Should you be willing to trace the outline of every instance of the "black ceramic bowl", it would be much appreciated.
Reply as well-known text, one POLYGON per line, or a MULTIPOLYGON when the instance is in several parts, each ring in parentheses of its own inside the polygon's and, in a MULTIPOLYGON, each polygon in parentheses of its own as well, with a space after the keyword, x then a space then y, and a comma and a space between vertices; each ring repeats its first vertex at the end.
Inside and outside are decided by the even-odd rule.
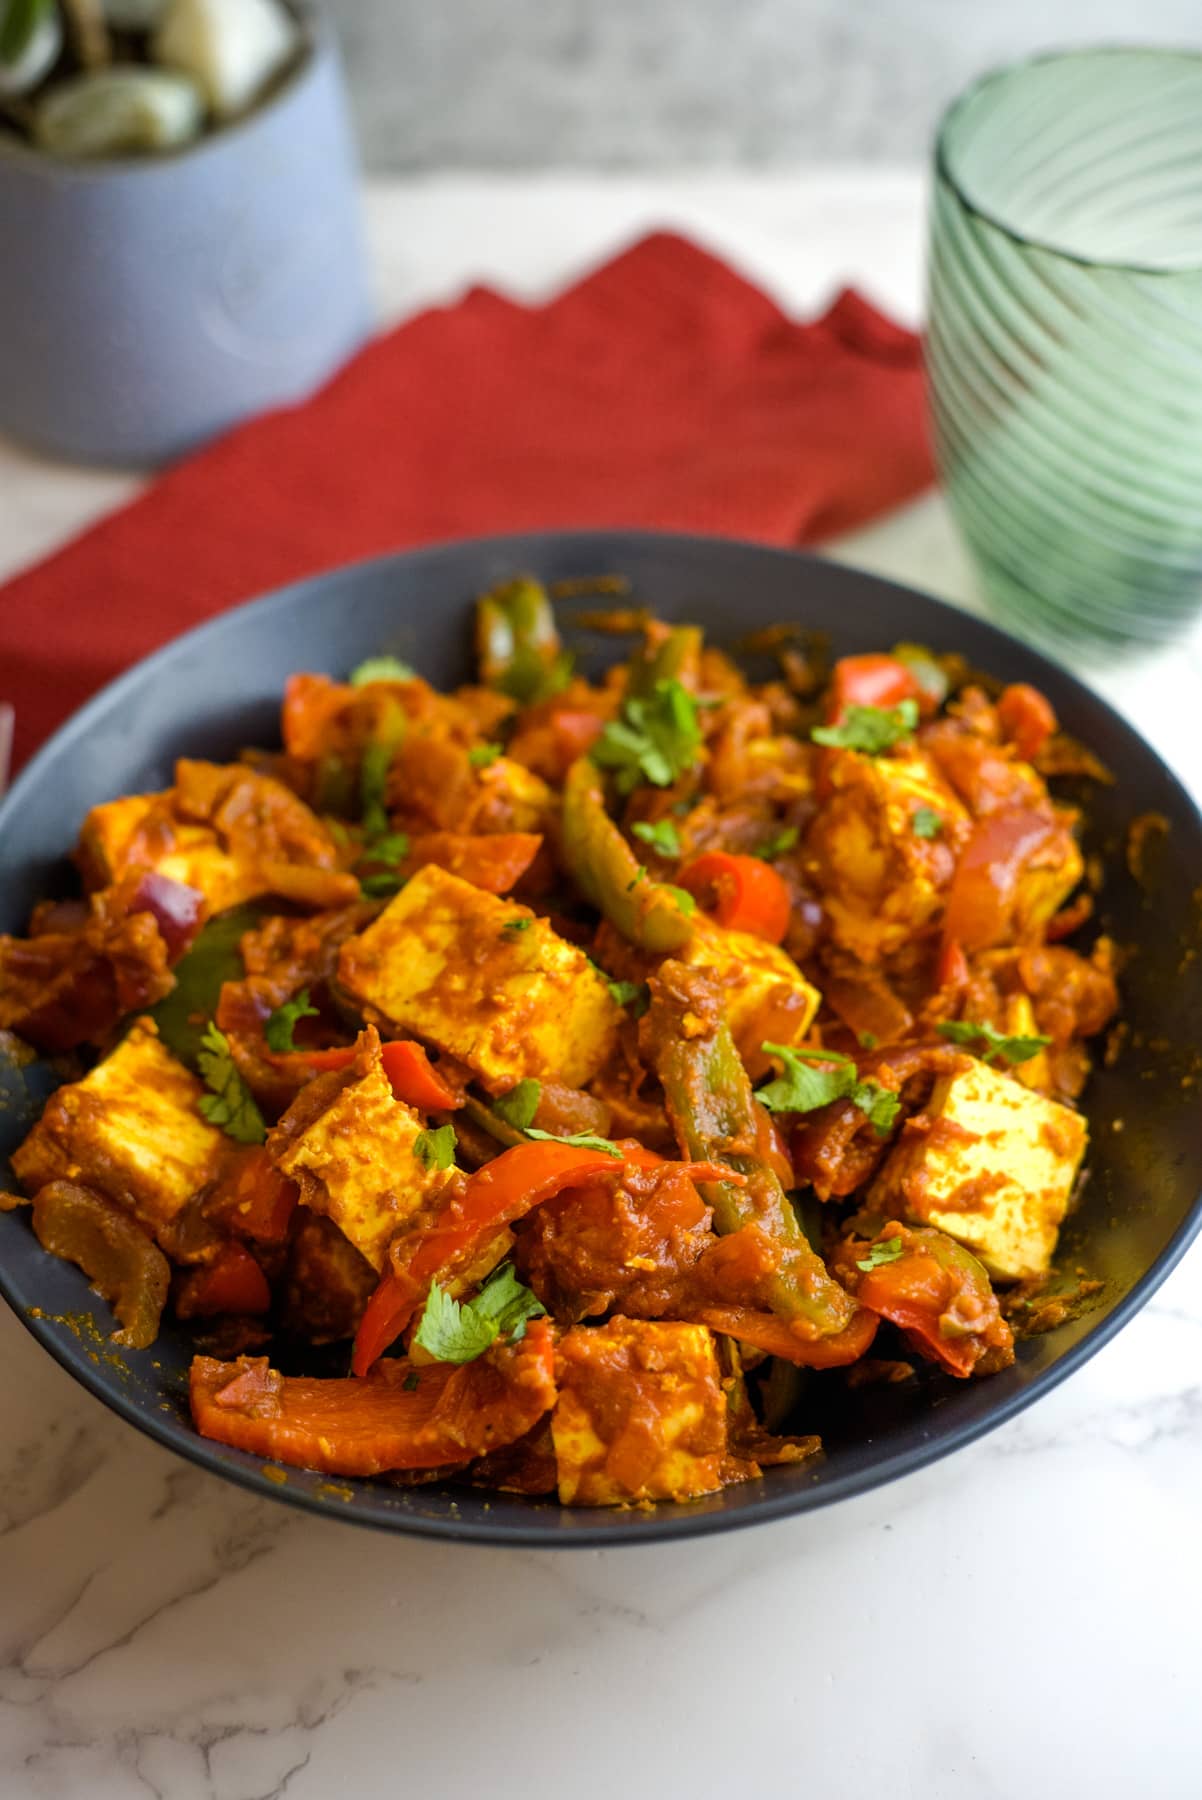
MULTIPOLYGON (((169 1327, 150 1352, 116 1352, 103 1343, 113 1321, 76 1269, 41 1252, 22 1210, 0 1215, 0 1287, 21 1318, 67 1370, 122 1417, 190 1459, 249 1488, 339 1519, 434 1536, 536 1546, 628 1544, 741 1527, 830 1503, 930 1463, 1008 1419, 1073 1371, 1135 1314, 1178 1260, 1202 1222, 1202 1117, 1194 1075, 1202 1014, 1202 956, 1197 956, 1202 819, 1189 796, 1137 733, 1072 676, 996 630, 919 594, 808 556, 695 537, 588 532, 479 540, 397 555, 320 576, 233 612, 173 643, 104 690, 41 751, 0 809, 0 930, 21 931, 32 903, 64 882, 64 857, 89 806, 122 793, 168 786, 177 755, 228 757, 245 744, 273 744, 284 678, 298 668, 342 673, 372 652, 395 651, 440 686, 469 675, 471 601, 480 590, 519 570, 551 580, 613 572, 630 578, 636 598, 669 619, 699 621, 718 644, 784 619, 829 632, 839 654, 886 647, 902 637, 957 651, 1004 680, 1032 680, 1048 694, 1068 730, 1092 746, 1119 779, 1089 792, 1088 844, 1107 857, 1100 924, 1133 952, 1122 982, 1129 1046, 1113 1067, 1098 1070, 1087 1091, 1091 1179, 1065 1237, 1066 1249, 1106 1283, 1100 1305, 1086 1316, 1020 1346, 1016 1366, 991 1379, 958 1383, 933 1373, 899 1388, 848 1391, 838 1376, 812 1377, 803 1429, 822 1429, 825 1456, 698 1502, 643 1511, 589 1511, 449 1486, 401 1489, 377 1480, 336 1481, 290 1469, 282 1483, 255 1457, 205 1441, 193 1432, 186 1409, 187 1338, 169 1327), (1170 822, 1151 869, 1137 882, 1122 856, 1128 822, 1150 811, 1170 822)), ((4 1159, 30 1121, 0 1092, 0 1187, 8 1174, 4 1159)), ((613 658, 614 644, 576 635, 586 669, 613 658)))

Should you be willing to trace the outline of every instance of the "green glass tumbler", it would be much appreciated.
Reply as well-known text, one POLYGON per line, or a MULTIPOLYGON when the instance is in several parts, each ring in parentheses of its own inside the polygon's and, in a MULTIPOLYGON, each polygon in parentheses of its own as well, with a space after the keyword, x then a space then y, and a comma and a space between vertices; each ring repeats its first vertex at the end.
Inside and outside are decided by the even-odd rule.
POLYGON ((1048 642, 1162 640, 1181 632, 1202 603, 1202 53, 1117 48, 1055 53, 991 74, 972 87, 946 114, 937 137, 930 233, 927 365, 937 461, 953 514, 982 571, 990 599, 1007 620, 1048 642))

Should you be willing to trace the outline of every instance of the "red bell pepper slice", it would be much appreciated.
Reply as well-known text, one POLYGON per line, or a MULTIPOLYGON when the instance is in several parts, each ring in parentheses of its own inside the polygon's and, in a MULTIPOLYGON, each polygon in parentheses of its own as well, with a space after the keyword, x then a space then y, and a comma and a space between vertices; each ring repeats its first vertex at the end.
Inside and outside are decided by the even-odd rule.
POLYGON ((969 977, 969 966, 962 946, 953 938, 945 938, 940 950, 936 968, 936 987, 941 992, 947 990, 958 991, 967 984, 969 977))
POLYGON ((368 1303, 356 1335, 352 1359, 353 1374, 362 1377, 408 1325, 434 1278, 466 1259, 480 1242, 567 1186, 606 1173, 620 1174, 623 1164, 610 1155, 560 1143, 535 1142, 516 1145, 479 1169, 434 1221, 394 1241, 389 1252, 391 1264, 368 1303))
POLYGON ((1059 727, 1056 715, 1050 703, 1040 691, 1029 684, 1019 683, 1007 687, 1000 696, 996 709, 1003 732, 1024 760, 1031 761, 1059 727))
POLYGON ((241 1244, 226 1245, 212 1264, 190 1271, 184 1277, 175 1301, 175 1311, 181 1319, 229 1314, 263 1314, 271 1308, 271 1293, 265 1276, 250 1252, 241 1244))
POLYGON ((680 875, 681 885, 705 905, 724 927, 752 934, 774 944, 780 944, 788 928, 791 910, 790 892, 780 875, 766 861, 754 856, 714 851, 705 853, 687 865, 680 875))
POLYGON ((933 1228, 907 1228, 891 1221, 877 1234, 876 1245, 896 1241, 900 1254, 864 1272, 854 1256, 868 1245, 853 1245, 842 1253, 848 1284, 861 1304, 900 1328, 921 1353, 959 1378, 969 1377, 980 1364, 992 1370, 1013 1362, 1013 1338, 984 1267, 967 1249, 933 1228))
POLYGON ((497 1345, 467 1365, 432 1364, 416 1369, 401 1361, 384 1365, 370 1380, 283 1377, 268 1367, 266 1358, 241 1358, 233 1364, 198 1355, 191 1366, 190 1389, 193 1420, 203 1436, 284 1463, 348 1477, 461 1464, 518 1440, 535 1427, 555 1402, 554 1337, 549 1321, 536 1318, 516 1345, 497 1345))
POLYGON ((910 669, 897 658, 882 654, 867 654, 842 658, 834 665, 828 697, 828 721, 837 724, 851 705, 885 709, 893 708, 906 699, 915 699, 921 704, 930 700, 910 669))
POLYGON ((1059 828, 1047 814, 1028 808, 1013 808, 989 814, 979 821, 961 855, 950 887, 944 919, 944 935, 969 952, 990 948, 1000 942, 1009 930, 1014 898, 1021 872, 1034 855, 1059 828))
POLYGON ((551 716, 549 723, 565 770, 580 757, 587 754, 604 729, 605 721, 596 713, 584 710, 558 709, 551 716))
MULTIPOLYGON (((410 1039, 385 1042, 381 1048, 381 1064, 390 1083, 395 1098, 421 1110, 455 1110, 463 1105, 463 1096, 450 1087, 431 1063, 424 1048, 410 1039)), ((356 1048, 352 1046, 303 1053, 300 1060, 317 1072, 337 1071, 350 1066, 357 1054, 356 1048)))
POLYGON ((508 893, 531 866, 543 843, 542 834, 521 832, 486 834, 433 832, 412 837, 404 866, 406 871, 432 864, 445 869, 484 891, 498 895, 508 893))

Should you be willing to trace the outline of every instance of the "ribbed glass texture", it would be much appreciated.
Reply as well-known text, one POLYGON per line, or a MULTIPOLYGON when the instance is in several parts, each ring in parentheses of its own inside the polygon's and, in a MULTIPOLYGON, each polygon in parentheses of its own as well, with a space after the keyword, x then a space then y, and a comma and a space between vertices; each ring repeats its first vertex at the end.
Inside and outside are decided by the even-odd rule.
POLYGON ((1001 612, 1046 639, 1164 639, 1179 631, 1202 602, 1202 54, 1101 48, 1046 57, 985 77, 950 109, 938 135, 930 236, 928 373, 938 464, 955 515, 1001 612))

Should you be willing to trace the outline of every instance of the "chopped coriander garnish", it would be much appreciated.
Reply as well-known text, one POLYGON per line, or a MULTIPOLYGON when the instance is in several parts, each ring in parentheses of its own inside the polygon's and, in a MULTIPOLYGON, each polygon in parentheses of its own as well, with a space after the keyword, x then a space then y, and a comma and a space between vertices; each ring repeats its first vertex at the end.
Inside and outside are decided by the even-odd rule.
POLYGON ((658 681, 651 696, 625 698, 619 718, 608 723, 590 751, 597 765, 614 771, 618 791, 625 795, 644 783, 666 788, 695 763, 702 741, 695 700, 677 679, 658 681))
POLYGON ((492 1110, 502 1119, 517 1130, 526 1130, 535 1118, 541 1095, 541 1083, 533 1078, 525 1078, 506 1094, 492 1100, 492 1110))
POLYGON ((405 885, 405 879, 399 873, 399 865, 408 854, 410 845, 407 834, 390 832, 365 844, 359 860, 359 867, 367 866, 368 872, 360 877, 361 892, 365 898, 392 897, 405 885))
POLYGON ((530 1126, 525 1128, 529 1137, 541 1141, 555 1142, 578 1148, 595 1150, 622 1161, 622 1152, 610 1140, 594 1135, 583 1133, 568 1135, 554 1134, 530 1126))
POLYGON ((783 1074, 756 1092, 756 1098, 772 1112, 810 1112, 840 1099, 849 1098, 865 1115, 879 1136, 888 1135, 901 1105, 897 1094, 871 1079, 860 1080, 854 1059, 831 1051, 789 1047, 766 1042, 761 1047, 764 1053, 779 1058, 784 1066, 783 1074))
POLYGON ((502 754, 502 746, 496 743, 489 742, 473 746, 468 753, 468 760, 470 765, 475 768, 484 768, 489 766, 497 760, 502 754))
POLYGON ((800 834, 797 826, 789 826, 782 829, 759 846, 755 854, 763 860, 770 861, 786 853, 797 845, 800 834))
POLYGON ((610 996, 620 1006, 633 1006, 635 1018, 641 1017, 649 1005, 649 991, 646 982, 607 980, 607 985, 610 996))
POLYGON ((696 898, 686 890, 673 884, 663 884, 664 890, 673 897, 682 914, 686 917, 691 917, 696 910, 696 898))
POLYGON ((529 930, 535 921, 529 917, 520 917, 506 921, 501 928, 503 932, 516 934, 529 930))
POLYGON ((663 819, 656 822, 637 821, 631 825, 632 834, 649 845, 660 855, 666 858, 677 859, 682 853, 682 847, 677 829, 670 819, 663 819))
POLYGON ((538 1297, 520 1283, 509 1263, 494 1273, 472 1302, 458 1302, 436 1284, 432 1282, 420 1325, 413 1340, 438 1361, 459 1364, 474 1361, 502 1335, 517 1343, 524 1334, 528 1320, 546 1312, 538 1297))
POLYGON ((295 1050, 293 1034, 297 1021, 306 1016, 318 1016, 318 1009, 311 1005, 309 991, 306 986, 293 998, 275 1009, 266 1020, 264 1027, 264 1036, 269 1048, 278 1053, 289 1053, 295 1050))
POLYGON ((449 1123, 440 1127, 423 1129, 414 1141, 414 1153, 417 1159, 427 1171, 442 1170, 452 1167, 457 1139, 454 1127, 449 1123))
POLYGON ((894 1124, 900 1109, 900 1100, 897 1093, 872 1080, 856 1081, 848 1096, 869 1121, 877 1135, 883 1138, 888 1135, 894 1124))
POLYGON ((350 685, 357 687, 374 682, 409 682, 417 679, 416 672, 410 665, 391 655, 379 655, 363 661, 352 671, 348 678, 350 685))
POLYGON ((900 1237, 894 1237, 872 1245, 864 1259, 858 1259, 856 1265, 862 1271, 867 1272, 895 1261, 903 1254, 903 1245, 900 1237))
POLYGON ((820 745, 851 749, 872 755, 879 754, 913 735, 919 715, 917 702, 909 697, 892 708, 852 705, 846 708, 842 721, 835 725, 814 728, 810 735, 820 745))
POLYGON ((943 827, 943 817, 932 808, 925 806, 919 806, 912 816, 911 823, 914 834, 923 839, 933 839, 939 835, 943 827))
POLYGON ((992 1025, 983 1022, 946 1020, 939 1023, 938 1030, 943 1037, 956 1044, 967 1045, 978 1043, 986 1047, 980 1053, 981 1059, 988 1064, 999 1058, 1013 1065, 1028 1061, 1051 1042, 1050 1036, 1036 1034, 1022 1035, 1007 1035, 996 1030, 992 1025))
POLYGON ((642 881, 647 878, 648 872, 646 865, 639 865, 633 878, 627 883, 625 891, 629 892, 642 881))
POLYGON ((200 1097, 198 1104, 202 1116, 237 1142, 245 1144, 260 1144, 266 1139, 266 1125, 258 1106, 233 1061, 228 1040, 211 1020, 202 1038, 197 1060, 200 1074, 210 1092, 200 1097))
POLYGON ((876 1049, 879 1041, 876 1035, 870 1031, 864 1031, 857 1034, 858 1041, 861 1047, 868 1050, 876 1049))

